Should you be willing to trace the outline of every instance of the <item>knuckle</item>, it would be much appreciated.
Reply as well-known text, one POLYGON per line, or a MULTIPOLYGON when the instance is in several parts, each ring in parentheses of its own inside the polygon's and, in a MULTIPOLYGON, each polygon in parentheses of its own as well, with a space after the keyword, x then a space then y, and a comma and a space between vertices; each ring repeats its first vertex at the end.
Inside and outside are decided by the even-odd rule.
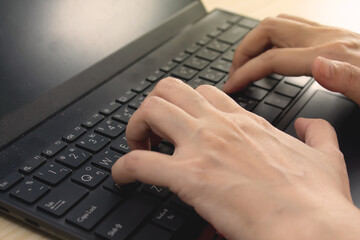
POLYGON ((344 162, 345 160, 344 155, 339 148, 334 147, 333 151, 333 155, 338 159, 340 160, 338 161, 344 162))
POLYGON ((123 156, 123 167, 125 171, 130 172, 135 172, 138 168, 140 164, 140 159, 137 154, 137 151, 135 150, 133 151, 132 151, 123 156))
POLYGON ((197 92, 207 92, 213 90, 214 87, 215 89, 215 87, 208 84, 205 84, 198 86, 196 89, 197 92))
POLYGON ((169 77, 168 77, 159 81, 156 86, 154 90, 155 92, 160 93, 164 91, 167 91, 168 89, 178 85, 181 81, 175 78, 169 77))
POLYGON ((263 117, 256 114, 252 113, 249 112, 250 116, 249 114, 250 119, 248 121, 244 122, 242 126, 241 127, 242 130, 247 133, 252 133, 259 130, 262 131, 268 129, 272 129, 273 127, 273 125, 263 117))
POLYGON ((267 128, 271 126, 272 126, 269 121, 268 121, 264 118, 258 115, 254 114, 254 119, 257 124, 263 127, 267 128))
POLYGON ((156 96, 148 96, 148 98, 147 96, 141 105, 144 108, 150 108, 148 107, 152 108, 155 105, 159 104, 160 100, 161 100, 160 97, 156 96))
POLYGON ((281 13, 276 16, 281 18, 283 17, 287 17, 290 15, 283 13, 281 13))
POLYGON ((267 30, 271 29, 273 28, 275 24, 277 24, 279 20, 277 18, 273 17, 266 17, 264 20, 259 23, 259 27, 264 29, 267 30))
POLYGON ((359 45, 357 42, 350 40, 336 40, 338 41, 333 41, 322 46, 325 50, 328 56, 332 57, 339 58, 343 57, 344 54, 348 54, 356 49, 360 48, 359 47, 359 45))
POLYGON ((199 140, 202 146, 200 147, 203 149, 207 149, 207 151, 202 153, 203 154, 207 160, 211 161, 218 153, 223 151, 224 148, 225 150, 228 143, 226 138, 222 135, 226 133, 220 134, 209 128, 203 127, 201 127, 196 130, 196 136, 199 140))
POLYGON ((154 96, 149 96, 145 98, 145 99, 138 110, 139 111, 136 111, 134 115, 142 110, 141 111, 143 115, 147 116, 151 116, 152 113, 153 115, 153 109, 157 109, 162 100, 161 99, 160 97, 154 96))
POLYGON ((270 49, 268 50, 262 54, 262 60, 263 60, 265 64, 271 62, 273 62, 276 57, 278 52, 277 49, 270 49))

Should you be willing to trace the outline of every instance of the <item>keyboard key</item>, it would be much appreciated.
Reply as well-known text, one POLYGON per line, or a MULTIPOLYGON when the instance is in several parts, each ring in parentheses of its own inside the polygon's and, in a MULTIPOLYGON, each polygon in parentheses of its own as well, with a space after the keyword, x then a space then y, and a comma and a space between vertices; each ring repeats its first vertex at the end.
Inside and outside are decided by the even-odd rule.
POLYGON ((30 178, 27 178, 19 185, 10 192, 10 195, 27 203, 32 204, 34 203, 48 192, 50 189, 49 187, 30 178))
POLYGON ((217 60, 211 64, 211 68, 212 68, 216 70, 221 71, 225 73, 228 73, 230 70, 231 64, 232 63, 221 59, 219 59, 217 60))
POLYGON ((261 104, 261 105, 257 107, 254 111, 254 113, 266 119, 268 122, 273 123, 280 114, 281 114, 282 110, 276 107, 271 106, 267 104, 261 104))
POLYGON ((139 184, 138 182, 131 183, 124 185, 119 185, 115 183, 112 177, 108 177, 106 181, 104 182, 103 186, 105 189, 110 191, 121 196, 122 196, 126 195, 136 189, 139 184))
POLYGON ((209 81, 216 83, 220 81, 225 75, 224 73, 211 69, 207 69, 203 71, 199 74, 199 78, 200 77, 209 81))
POLYGON ((266 103, 283 109, 287 107, 291 101, 293 99, 279 94, 273 93, 267 96, 265 100, 266 103))
POLYGON ((112 102, 110 103, 105 107, 99 111, 102 114, 106 116, 110 115, 111 114, 116 110, 121 107, 121 104, 120 104, 116 102, 112 102))
POLYGON ((64 148, 68 145, 67 144, 61 141, 57 141, 55 142, 46 148, 42 151, 42 154, 48 157, 52 157, 62 150, 64 148))
POLYGON ((135 109, 135 110, 139 108, 142 103, 145 99, 145 96, 141 95, 139 96, 138 96, 132 100, 128 103, 128 107, 135 109))
POLYGON ((144 184, 144 185, 141 190, 142 191, 152 195, 153 196, 161 198, 165 198, 170 194, 170 190, 167 188, 154 185, 144 184))
POLYGON ((198 73, 197 71, 183 66, 180 66, 173 70, 171 74, 176 77, 186 80, 190 80, 192 78, 198 73))
POLYGON ((164 206, 159 209, 155 214, 154 219, 153 217, 153 222, 160 225, 161 226, 172 231, 177 231, 182 227, 185 222, 186 216, 178 210, 173 207, 169 206, 164 206))
POLYGON ((215 38, 219 36, 222 32, 222 31, 215 29, 217 30, 214 30, 208 34, 207 35, 212 38, 215 38))
POLYGON ((125 154, 129 152, 130 152, 130 147, 128 146, 125 133, 121 134, 116 140, 113 141, 110 147, 112 150, 125 154))
POLYGON ((57 184, 65 178, 71 173, 70 169, 56 163, 48 163, 42 167, 34 174, 34 178, 36 178, 46 183, 51 185, 55 185, 57 184))
POLYGON ((76 144, 77 147, 82 148, 87 151, 94 153, 99 151, 100 150, 106 145, 110 142, 110 139, 102 136, 98 134, 94 133, 90 133, 81 138, 76 144))
POLYGON ((79 126, 77 127, 76 127, 63 136, 63 140, 70 143, 76 140, 77 139, 86 132, 86 129, 83 128, 79 126))
POLYGON ((134 196, 129 199, 123 203, 108 216, 101 224, 96 230, 96 234, 97 234, 107 239, 125 240, 144 220, 152 211, 155 207, 154 203, 138 196, 134 196))
POLYGON ((190 56, 190 54, 183 52, 180 53, 172 60, 178 63, 181 63, 182 62, 190 56))
POLYGON ((91 128, 100 122, 104 119, 104 116, 101 115, 97 113, 95 114, 94 114, 84 122, 83 121, 82 126, 89 128, 91 128))
POLYGON ((93 166, 88 165, 80 169, 75 173, 73 175, 71 179, 75 182, 83 186, 90 188, 94 188, 104 180, 108 175, 108 173, 101 170, 93 166))
POLYGON ((228 30, 232 25, 228 23, 224 22, 226 23, 221 24, 223 25, 218 26, 218 29, 224 31, 228 30))
POLYGON ((292 85, 303 88, 310 80, 310 77, 306 76, 303 76, 299 77, 285 77, 285 82, 292 85))
POLYGON ((70 212, 66 217, 66 221, 67 221, 81 228, 86 230, 90 230, 108 213, 116 206, 118 205, 121 199, 117 196, 109 192, 104 191, 99 189, 91 194, 87 197, 81 202, 72 210, 70 212))
POLYGON ((221 53, 204 48, 202 49, 195 55, 206 60, 212 61, 216 59, 220 54, 221 53))
POLYGON ((195 89, 199 86, 202 85, 213 85, 215 84, 211 82, 203 79, 197 78, 195 78, 187 82, 188 85, 195 89))
POLYGON ((81 150, 75 147, 71 147, 69 148, 56 157, 56 161, 64 165, 72 168, 76 168, 78 167, 88 160, 91 156, 91 154, 83 150, 81 150))
POLYGON ((148 224, 138 232, 132 239, 133 240, 170 240, 172 236, 172 234, 158 227, 151 224, 148 224))
POLYGON ((57 188, 52 190, 49 194, 38 203, 37 207, 57 217, 60 217, 84 197, 88 194, 87 190, 71 183, 64 183, 57 188))
POLYGON ((238 23, 240 25, 251 29, 255 27, 257 27, 255 26, 259 23, 257 22, 259 21, 251 19, 247 18, 245 18, 241 19, 238 23))
POLYGON ((189 58, 184 64, 186 66, 193 68, 197 70, 201 70, 205 68, 209 63, 209 61, 198 58, 194 56, 194 57, 189 58))
POLYGON ((214 85, 214 86, 220 90, 222 90, 222 89, 224 85, 228 79, 227 75, 225 78, 224 78, 220 81, 214 85))
POLYGON ((285 77, 279 74, 274 73, 270 75, 271 76, 268 76, 272 78, 280 81, 281 80, 285 77))
POLYGON ((170 61, 168 62, 163 66, 159 69, 164 72, 169 72, 173 69, 178 65, 177 63, 173 61, 170 61))
POLYGON ((176 206, 181 208, 182 209, 187 211, 188 212, 194 212, 194 208, 187 204, 178 197, 177 195, 173 194, 169 199, 170 203, 176 205, 176 206))
POLYGON ((169 155, 172 155, 174 151, 174 146, 172 144, 163 142, 158 145, 159 146, 154 146, 152 149, 152 151, 154 151, 169 155))
POLYGON ((234 44, 246 35, 249 31, 249 29, 242 27, 238 26, 234 26, 232 27, 218 38, 218 40, 225 42, 225 43, 234 44))
POLYGON ((126 124, 127 124, 132 115, 135 111, 136 110, 126 107, 128 106, 124 106, 121 108, 112 115, 112 119, 116 120, 117 121, 122 122, 126 124))
POLYGON ((249 111, 251 111, 255 108, 258 103, 259 102, 242 96, 237 96, 233 98, 240 106, 249 111))
POLYGON ((151 82, 155 82, 162 78, 165 74, 163 74, 165 73, 158 70, 156 70, 153 74, 148 77, 147 80, 151 82))
POLYGON ((226 43, 218 41, 219 40, 214 40, 209 44, 207 45, 207 49, 208 48, 215 51, 223 53, 224 52, 230 47, 230 45, 226 43))
POLYGON ((266 78, 263 78, 257 81, 253 82, 253 86, 254 85, 261 88, 268 90, 270 90, 274 88, 278 83, 278 81, 271 78, 270 78, 264 77, 266 78))
POLYGON ((46 162, 46 159, 40 156, 34 156, 34 157, 28 160, 19 167, 18 170, 23 173, 27 174, 32 172, 41 165, 45 162, 46 162))
POLYGON ((151 85, 151 82, 143 80, 142 82, 141 80, 140 84, 139 82, 137 86, 132 88, 131 90, 133 90, 135 92, 139 93, 143 91, 151 85))
POLYGON ((0 181, 0 192, 3 191, 5 191, 9 189, 21 180, 23 179, 23 175, 17 172, 13 172, 5 177, 0 181))
POLYGON ((232 62, 234 54, 234 51, 230 50, 223 54, 221 58, 227 61, 232 62))
POLYGON ((202 46, 195 44, 193 44, 185 50, 186 52, 192 54, 198 51, 201 47, 202 46))
POLYGON ((145 96, 148 96, 153 90, 156 86, 156 84, 154 84, 152 85, 143 92, 144 97, 145 96))
POLYGON ((94 156, 91 162, 92 162, 92 164, 98 167, 106 170, 110 172, 113 165, 123 154, 121 154, 114 152, 110 150, 106 150, 94 156))
POLYGON ((129 90, 129 91, 126 92, 121 96, 117 99, 115 100, 118 102, 123 104, 128 102, 129 101, 137 95, 136 93, 129 90))
POLYGON ((241 41, 242 40, 239 41, 236 43, 232 45, 231 50, 231 51, 235 52, 239 45, 240 45, 241 41))
POLYGON ((198 42, 197 40, 197 44, 198 44, 203 46, 210 42, 212 38, 206 36, 202 37, 198 42))
POLYGON ((110 138, 114 138, 118 136, 124 131, 125 131, 126 127, 125 125, 116 121, 111 120, 107 120, 99 125, 95 128, 95 132, 99 133, 105 136, 110 138))
POLYGON ((268 91, 266 90, 255 87, 251 87, 251 86, 244 90, 243 94, 248 97, 252 98, 259 101, 263 99, 268 93, 268 91))
POLYGON ((296 96, 301 90, 301 88, 288 84, 284 83, 281 83, 275 90, 275 92, 292 98, 296 97, 296 96))
POLYGON ((242 20, 242 17, 235 15, 233 16, 228 19, 227 18, 227 22, 234 24, 237 23, 241 18, 242 20))

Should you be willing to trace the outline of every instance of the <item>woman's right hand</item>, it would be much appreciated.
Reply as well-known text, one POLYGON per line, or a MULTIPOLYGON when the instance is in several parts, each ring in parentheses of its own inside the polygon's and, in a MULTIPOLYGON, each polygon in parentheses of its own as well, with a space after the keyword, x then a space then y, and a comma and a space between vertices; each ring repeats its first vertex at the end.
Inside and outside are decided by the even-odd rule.
POLYGON ((312 76, 324 87, 330 90, 342 93, 357 102, 360 106, 360 35, 350 31, 343 29, 321 25, 304 19, 287 15, 281 15, 275 18, 268 18, 263 21, 243 39, 235 52, 228 82, 224 86, 223 90, 228 93, 235 92, 242 89, 251 82, 262 78, 272 73, 294 76, 299 75, 307 75, 312 76))

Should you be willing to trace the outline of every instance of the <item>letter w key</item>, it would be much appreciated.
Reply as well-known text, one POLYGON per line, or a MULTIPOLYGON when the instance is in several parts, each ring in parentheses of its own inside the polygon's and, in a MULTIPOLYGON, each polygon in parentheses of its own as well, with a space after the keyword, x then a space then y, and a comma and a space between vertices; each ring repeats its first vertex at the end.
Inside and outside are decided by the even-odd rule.
POLYGON ((92 161, 92 164, 98 167, 110 172, 113 165, 122 155, 122 154, 117 153, 110 150, 105 150, 95 156, 92 161))

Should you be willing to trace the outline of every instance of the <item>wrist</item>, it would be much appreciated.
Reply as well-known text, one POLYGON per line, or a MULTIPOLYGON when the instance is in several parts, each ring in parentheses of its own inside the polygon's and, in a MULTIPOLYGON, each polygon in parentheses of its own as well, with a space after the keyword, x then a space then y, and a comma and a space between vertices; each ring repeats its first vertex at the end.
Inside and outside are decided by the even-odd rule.
POLYGON ((339 239, 344 240, 352 240, 359 239, 360 233, 359 224, 360 226, 360 213, 359 209, 346 199, 326 203, 327 200, 323 201, 323 204, 315 205, 317 207, 301 208, 291 211, 280 212, 272 219, 267 220, 263 226, 265 228, 257 230, 255 235, 260 235, 255 239, 269 239, 273 240, 292 239, 296 240, 298 239, 305 240, 310 239, 325 240, 335 240, 339 239))

